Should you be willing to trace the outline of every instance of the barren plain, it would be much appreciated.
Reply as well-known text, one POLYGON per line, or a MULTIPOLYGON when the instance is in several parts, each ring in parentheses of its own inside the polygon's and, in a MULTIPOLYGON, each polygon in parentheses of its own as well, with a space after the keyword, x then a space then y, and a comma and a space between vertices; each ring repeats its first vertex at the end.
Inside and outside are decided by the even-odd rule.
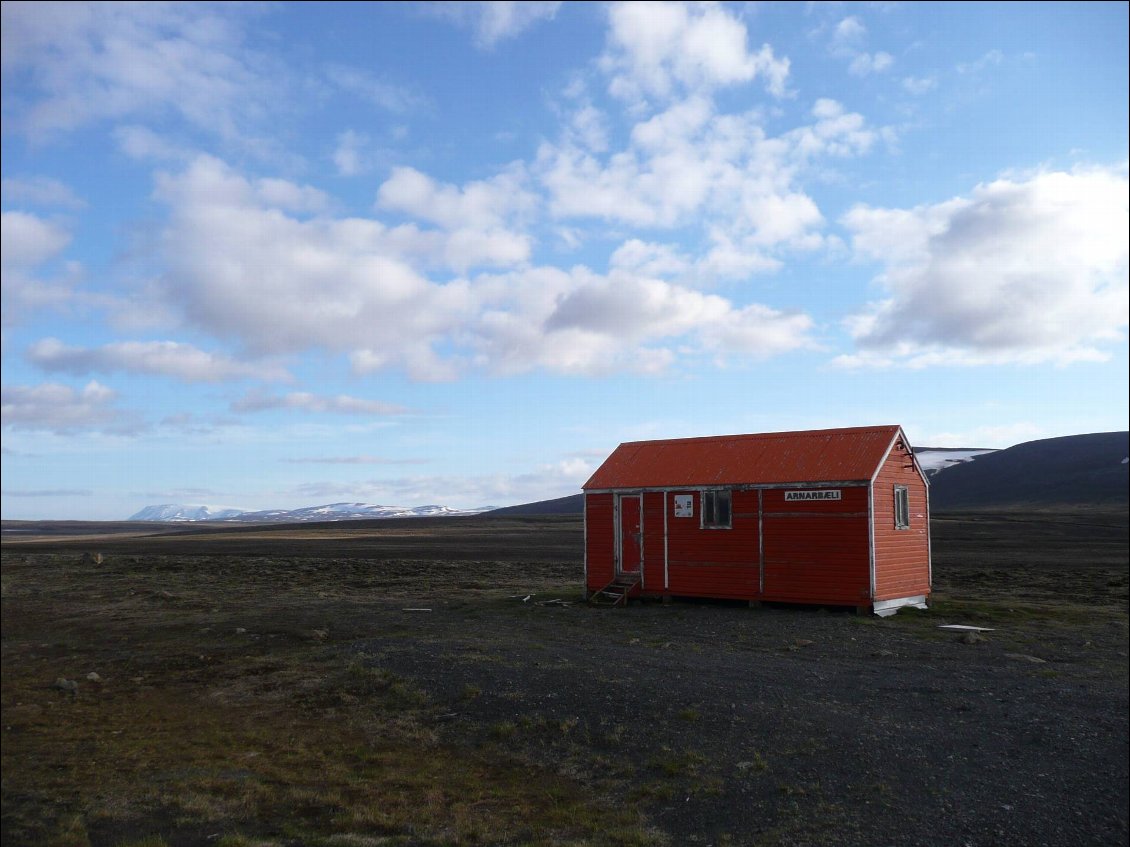
POLYGON ((4 523, 2 587, 3 844, 172 847, 187 845, 969 845, 1127 844, 1128 837, 1128 519, 1122 510, 953 513, 934 518, 934 593, 931 610, 878 619, 833 609, 682 601, 609 610, 582 603, 580 517, 477 517, 269 527, 155 527, 4 523), (952 622, 992 630, 967 638, 937 628, 952 622))

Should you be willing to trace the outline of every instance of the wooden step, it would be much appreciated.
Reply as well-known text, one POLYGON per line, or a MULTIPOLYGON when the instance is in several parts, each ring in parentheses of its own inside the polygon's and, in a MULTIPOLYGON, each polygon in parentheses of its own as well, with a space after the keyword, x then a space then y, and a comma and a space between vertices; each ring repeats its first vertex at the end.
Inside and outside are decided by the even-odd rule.
POLYGON ((605 598, 609 601, 603 605, 617 606, 622 604, 626 606, 629 593, 634 587, 640 583, 641 579, 640 574, 619 574, 608 585, 591 595, 589 599, 590 604, 601 605, 601 599, 605 598))

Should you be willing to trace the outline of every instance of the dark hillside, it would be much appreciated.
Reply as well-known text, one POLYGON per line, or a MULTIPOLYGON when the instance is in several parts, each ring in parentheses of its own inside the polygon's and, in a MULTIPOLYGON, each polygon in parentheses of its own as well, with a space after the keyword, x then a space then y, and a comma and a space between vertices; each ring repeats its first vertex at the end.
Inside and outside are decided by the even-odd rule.
POLYGON ((947 468, 931 478, 930 499, 933 510, 981 508, 1119 505, 1128 503, 1128 445, 1130 433, 1123 431, 1062 437, 1028 442, 978 457, 974 461, 947 468))
POLYGON ((535 515, 582 514, 584 510, 584 494, 576 494, 570 496, 501 508, 493 510, 486 514, 495 515, 535 515))

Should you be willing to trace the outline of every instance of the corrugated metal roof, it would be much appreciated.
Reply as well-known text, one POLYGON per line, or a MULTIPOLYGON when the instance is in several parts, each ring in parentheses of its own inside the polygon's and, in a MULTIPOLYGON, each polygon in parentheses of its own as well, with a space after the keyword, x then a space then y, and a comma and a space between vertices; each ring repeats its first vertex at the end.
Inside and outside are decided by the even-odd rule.
POLYGON ((900 428, 896 425, 631 442, 619 446, 584 485, 584 489, 648 488, 711 485, 773 484, 866 481, 871 479, 900 428))

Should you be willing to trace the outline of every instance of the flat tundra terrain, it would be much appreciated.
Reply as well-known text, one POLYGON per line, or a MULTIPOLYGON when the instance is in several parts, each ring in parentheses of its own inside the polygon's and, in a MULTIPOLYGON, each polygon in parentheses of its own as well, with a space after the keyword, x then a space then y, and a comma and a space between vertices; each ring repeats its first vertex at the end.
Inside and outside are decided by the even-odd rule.
POLYGON ((935 518, 933 608, 880 619, 835 609, 682 601, 594 609, 583 602, 581 518, 445 518, 270 527, 190 528, 5 523, 2 553, 2 843, 126 847, 337 845, 964 845, 1114 845, 1128 843, 1128 522, 1125 508, 1115 511, 947 514, 935 518), (939 630, 940 623, 989 628, 975 636, 939 630))

